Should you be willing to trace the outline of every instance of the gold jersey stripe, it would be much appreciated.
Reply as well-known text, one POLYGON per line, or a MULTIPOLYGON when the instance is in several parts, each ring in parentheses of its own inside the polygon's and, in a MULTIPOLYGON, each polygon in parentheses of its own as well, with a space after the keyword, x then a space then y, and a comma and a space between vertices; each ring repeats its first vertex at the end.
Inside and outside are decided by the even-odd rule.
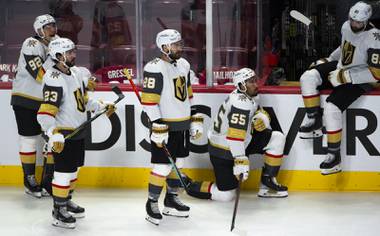
POLYGON ((152 172, 151 171, 149 178, 149 184, 155 185, 156 186, 160 186, 160 187, 164 186, 164 185, 166 178, 165 176, 161 176, 156 174, 152 172))
POLYGON ((227 137, 230 138, 236 139, 240 139, 244 140, 246 135, 246 130, 242 129, 239 129, 230 127, 228 128, 227 137))
POLYGON ((143 92, 141 96, 141 101, 142 103, 157 104, 160 102, 160 98, 161 96, 159 94, 143 92))
POLYGON ((228 151, 231 150, 229 148, 222 145, 216 144, 212 142, 209 140, 209 144, 214 147, 228 151))
POLYGON ((281 166, 282 162, 282 158, 274 157, 272 157, 268 155, 264 154, 264 162, 269 165, 272 166, 281 166))
POLYGON ((51 104, 43 103, 40 107, 38 113, 46 113, 50 114, 55 117, 59 110, 60 109, 56 106, 51 104))
POLYGON ((164 118, 160 119, 163 121, 170 122, 177 122, 190 120, 190 116, 182 118, 164 118))
POLYGON ((37 97, 32 96, 25 94, 17 92, 13 93, 12 92, 12 96, 18 96, 26 98, 32 100, 40 102, 42 102, 42 99, 37 97))
POLYGON ((376 80, 380 80, 380 68, 370 67, 369 68, 369 69, 371 73, 374 77, 376 80))
POLYGON ((41 66, 38 71, 36 79, 37 82, 42 83, 42 79, 45 73, 45 71, 43 67, 41 66))

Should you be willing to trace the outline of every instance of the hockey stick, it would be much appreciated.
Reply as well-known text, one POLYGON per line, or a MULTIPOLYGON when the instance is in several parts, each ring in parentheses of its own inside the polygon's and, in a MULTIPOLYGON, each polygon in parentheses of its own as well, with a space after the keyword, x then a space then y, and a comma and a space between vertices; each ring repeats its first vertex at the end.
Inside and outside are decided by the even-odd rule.
POLYGON ((163 29, 168 29, 168 28, 165 23, 160 19, 162 18, 157 17, 156 19, 157 21, 163 29))
MULTIPOLYGON (((168 149, 165 143, 163 143, 163 148, 169 160, 169 161, 174 169, 174 170, 186 192, 188 192, 188 186, 186 185, 181 173, 175 163, 173 158, 168 149)), ((133 89, 141 105, 141 98, 136 86, 135 85, 129 72, 127 68, 124 69, 124 74, 125 74, 133 89)), ((151 122, 148 116, 147 117, 150 124, 151 122)))
POLYGON ((312 22, 311 20, 301 13, 299 11, 295 10, 291 10, 290 12, 290 16, 295 19, 299 21, 307 26, 309 26, 312 22))
POLYGON ((240 174, 239 176, 239 180, 238 185, 236 192, 236 196, 235 200, 233 213, 231 225, 230 231, 232 232, 235 227, 235 221, 237 213, 238 206, 240 197, 240 192, 241 186, 243 175, 244 174, 240 174))
MULTIPOLYGON (((312 22, 310 19, 303 14, 296 10, 291 10, 290 12, 290 16, 296 20, 301 22, 301 23, 305 24, 307 28, 306 27, 306 32, 305 41, 306 39, 305 46, 306 50, 309 50, 309 44, 308 40, 309 36, 309 27, 312 22)), ((314 30, 312 30, 312 35, 314 41, 314 30)))
MULTIPOLYGON (((84 122, 71 133, 66 136, 65 139, 69 139, 76 135, 77 134, 85 128, 92 122, 98 118, 98 117, 107 112, 107 109, 105 109, 105 110, 97 114, 90 119, 84 122)), ((120 88, 115 85, 115 86, 112 87, 112 91, 118 96, 117 100, 114 101, 114 104, 116 104, 122 100, 125 96, 120 89, 120 88)))

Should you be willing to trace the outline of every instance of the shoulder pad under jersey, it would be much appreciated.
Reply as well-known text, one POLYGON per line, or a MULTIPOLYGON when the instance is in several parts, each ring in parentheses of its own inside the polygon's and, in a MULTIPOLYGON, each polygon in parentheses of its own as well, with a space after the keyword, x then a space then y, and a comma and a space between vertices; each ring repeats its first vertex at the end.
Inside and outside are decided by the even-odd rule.
POLYGON ((29 37, 24 41, 22 46, 21 53, 27 55, 38 55, 42 57, 43 58, 47 57, 46 56, 45 48, 44 47, 40 41, 32 37, 29 37))
POLYGON ((241 93, 237 92, 232 92, 230 95, 230 99, 231 105, 237 108, 245 110, 252 110, 255 106, 255 102, 254 100, 249 98, 245 95, 241 93))

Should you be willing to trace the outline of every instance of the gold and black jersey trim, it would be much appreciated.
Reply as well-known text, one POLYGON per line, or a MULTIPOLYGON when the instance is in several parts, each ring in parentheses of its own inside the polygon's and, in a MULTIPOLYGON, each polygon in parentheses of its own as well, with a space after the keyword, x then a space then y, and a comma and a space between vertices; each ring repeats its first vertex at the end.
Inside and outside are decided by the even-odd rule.
POLYGON ((232 154, 229 149, 220 145, 212 143, 209 139, 208 148, 208 150, 210 154, 210 156, 217 157, 215 158, 220 158, 228 160, 233 160, 233 158, 232 154))
POLYGON ((156 73, 148 72, 144 71, 144 75, 143 86, 141 97, 141 101, 143 105, 154 105, 159 104, 163 87, 163 75, 160 73, 156 73))
POLYGON ((174 119, 168 118, 161 118, 161 120, 163 123, 168 125, 169 129, 169 131, 181 131, 188 130, 190 127, 191 120, 189 115, 188 117, 174 119))
POLYGON ((42 99, 25 94, 21 93, 12 93, 11 98, 11 105, 14 105, 30 109, 34 110, 38 110, 42 102, 42 99))

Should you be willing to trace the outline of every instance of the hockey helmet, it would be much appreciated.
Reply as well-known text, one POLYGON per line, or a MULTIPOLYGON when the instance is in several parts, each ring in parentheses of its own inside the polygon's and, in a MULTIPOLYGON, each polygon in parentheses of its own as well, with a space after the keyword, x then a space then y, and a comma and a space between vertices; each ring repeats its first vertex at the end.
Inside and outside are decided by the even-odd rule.
POLYGON ((245 88, 243 91, 244 93, 246 89, 245 83, 246 80, 251 79, 251 78, 256 76, 256 75, 255 71, 249 68, 243 68, 239 70, 235 72, 234 71, 233 78, 233 82, 235 87, 239 90, 241 90, 240 86, 238 85, 242 85, 243 88, 245 88))
POLYGON ((64 56, 65 58, 65 53, 76 48, 75 44, 69 39, 67 38, 59 38, 50 42, 48 47, 49 49, 49 53, 51 56, 53 60, 55 60, 59 61, 57 57, 57 55, 58 53, 64 56))
POLYGON ((171 29, 167 29, 158 33, 156 37, 156 44, 159 49, 166 54, 163 50, 162 46, 166 45, 169 49, 171 44, 178 42, 182 40, 181 35, 177 30, 171 29))
POLYGON ((45 25, 53 23, 56 23, 55 19, 50 15, 49 14, 45 14, 43 15, 37 16, 35 20, 33 25, 34 29, 38 36, 42 37, 46 36, 40 34, 39 29, 41 29, 42 33, 43 34, 44 34, 42 29, 45 25))
POLYGON ((358 2, 350 8, 349 15, 350 19, 360 22, 367 22, 371 16, 372 14, 372 9, 371 5, 361 1, 358 2))

